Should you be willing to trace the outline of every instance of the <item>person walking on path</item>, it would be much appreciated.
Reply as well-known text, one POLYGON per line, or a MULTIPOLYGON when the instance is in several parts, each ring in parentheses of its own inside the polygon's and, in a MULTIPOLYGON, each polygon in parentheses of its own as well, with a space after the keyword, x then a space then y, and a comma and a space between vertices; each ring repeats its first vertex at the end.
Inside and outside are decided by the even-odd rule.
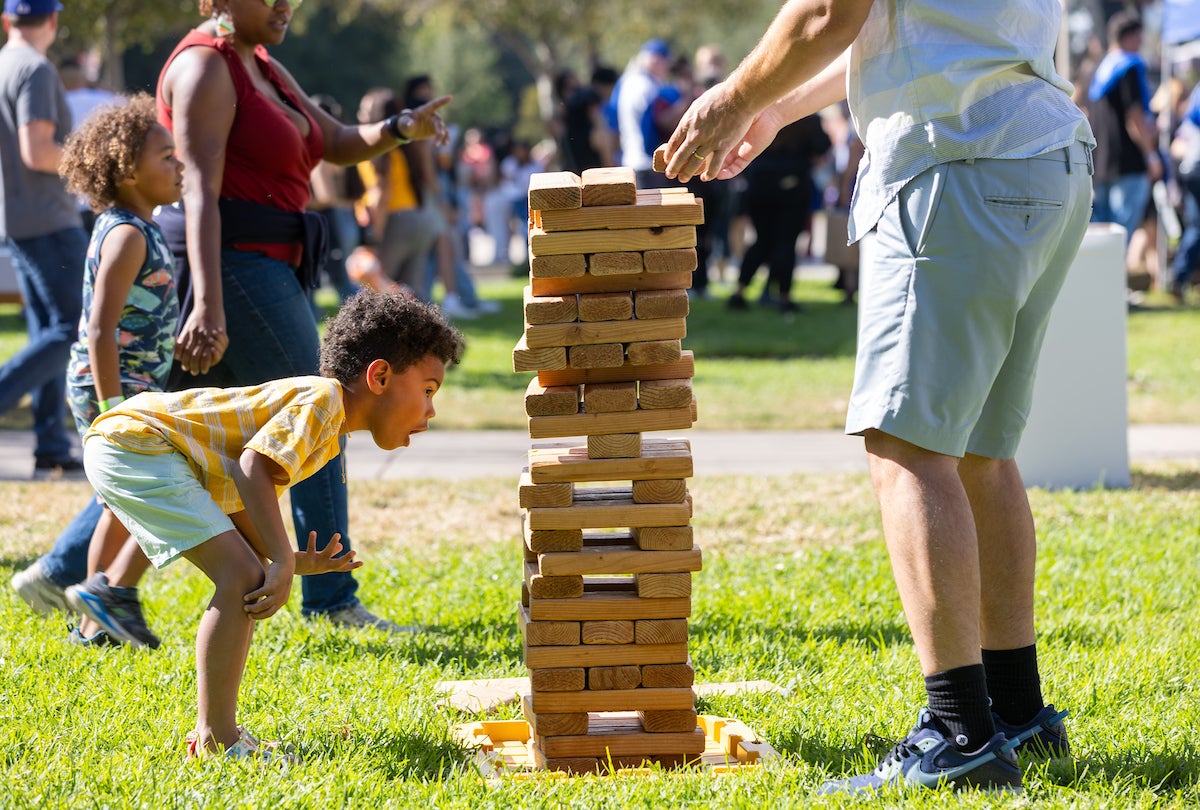
POLYGON ((828 782, 822 792, 869 792, 892 784, 1020 789, 1021 775, 1014 750, 1068 753, 1062 713, 1043 702, 1037 661, 1034 620, 1035 531, 1027 496, 1014 458, 1031 401, 1035 368, 1051 308, 1083 236, 1090 213, 1092 133, 1052 61, 1062 11, 1054 0, 1009 0, 981 5, 941 0, 789 0, 737 71, 693 103, 664 147, 667 177, 730 178, 743 170, 786 124, 846 98, 866 148, 851 206, 850 239, 864 239, 857 360, 845 432, 863 435, 892 569, 923 672, 928 703, 911 732, 869 773, 828 782))
POLYGON ((10 249, 24 306, 29 343, 0 368, 0 414, 15 408, 27 393, 31 394, 35 438, 35 477, 82 472, 81 462, 72 456, 72 438, 66 415, 65 374, 69 348, 75 337, 82 304, 83 257, 88 243, 75 198, 69 194, 57 173, 65 140, 73 125, 64 87, 46 54, 58 36, 58 0, 5 0, 3 23, 8 40, 0 50, 0 175, 3 179, 3 195, 0 199, 0 238, 10 249))

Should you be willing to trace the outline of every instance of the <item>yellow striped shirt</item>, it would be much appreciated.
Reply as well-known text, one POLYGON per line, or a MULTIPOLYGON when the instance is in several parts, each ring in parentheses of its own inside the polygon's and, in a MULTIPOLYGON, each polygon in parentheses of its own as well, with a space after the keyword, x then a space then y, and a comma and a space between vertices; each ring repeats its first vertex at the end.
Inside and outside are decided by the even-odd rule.
POLYGON ((287 485, 276 485, 277 493, 315 473, 340 452, 339 435, 345 419, 342 385, 336 380, 315 375, 271 381, 257 386, 234 388, 203 388, 169 393, 143 392, 95 418, 83 441, 97 435, 130 451, 147 454, 178 452, 186 458, 201 483, 227 515, 244 509, 231 472, 244 449, 251 449, 275 461, 288 477, 287 485))

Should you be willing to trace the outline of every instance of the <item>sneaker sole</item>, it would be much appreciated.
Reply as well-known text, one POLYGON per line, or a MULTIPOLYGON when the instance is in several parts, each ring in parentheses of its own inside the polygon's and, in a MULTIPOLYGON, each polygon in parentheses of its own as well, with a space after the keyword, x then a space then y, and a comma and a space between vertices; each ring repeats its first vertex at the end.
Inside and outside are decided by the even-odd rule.
POLYGON ((66 590, 66 598, 70 605, 80 613, 87 616, 99 624, 106 633, 134 647, 144 647, 148 646, 145 642, 132 636, 118 623, 113 618, 104 607, 102 600, 76 586, 72 586, 66 590))
POLYGON ((23 583, 18 583, 14 577, 13 586, 14 590, 29 607, 36 613, 45 617, 52 616, 55 610, 65 613, 73 612, 63 593, 54 588, 48 587, 36 579, 23 583))

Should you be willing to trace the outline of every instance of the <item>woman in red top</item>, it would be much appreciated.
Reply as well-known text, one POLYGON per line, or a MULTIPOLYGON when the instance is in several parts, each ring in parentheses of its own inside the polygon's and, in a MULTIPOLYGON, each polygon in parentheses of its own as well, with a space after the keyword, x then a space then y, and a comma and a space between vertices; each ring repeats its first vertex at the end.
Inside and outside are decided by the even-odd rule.
MULTIPOLYGON (((447 140, 445 125, 436 111, 451 100, 447 96, 372 124, 346 126, 319 108, 266 49, 283 41, 298 0, 199 0, 199 11, 209 18, 186 35, 169 58, 159 78, 157 101, 160 120, 172 131, 185 171, 182 211, 165 211, 164 222, 175 219, 176 246, 187 245, 179 263, 189 265, 192 307, 178 338, 177 358, 188 373, 176 387, 254 385, 270 379, 318 373, 318 335, 306 288, 296 271, 314 258, 311 222, 303 216, 310 197, 309 179, 312 168, 323 158, 335 164, 353 165, 414 139, 447 140)), ((346 494, 342 460, 338 459, 291 491, 296 538, 315 532, 322 547, 336 531, 348 546, 346 494)), ((337 624, 402 629, 368 612, 357 600, 354 576, 347 572, 304 578, 302 612, 307 616, 324 615, 337 624)))

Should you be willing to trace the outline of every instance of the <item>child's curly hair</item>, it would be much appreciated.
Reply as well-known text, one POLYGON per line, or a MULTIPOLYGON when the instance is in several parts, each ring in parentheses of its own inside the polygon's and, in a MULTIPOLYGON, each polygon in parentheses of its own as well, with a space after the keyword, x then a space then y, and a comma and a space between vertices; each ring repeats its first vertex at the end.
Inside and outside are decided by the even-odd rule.
POLYGON ((404 371, 432 353, 448 365, 460 362, 465 345, 461 333, 447 322, 441 313, 433 306, 398 293, 384 293, 363 289, 346 302, 335 317, 328 321, 320 355, 320 373, 346 384, 354 382, 374 359, 384 359, 397 371, 404 371))
POLYGON ((98 212, 109 208, 115 202, 120 181, 132 176, 150 130, 157 122, 154 99, 145 93, 138 93, 120 102, 103 106, 86 119, 80 127, 69 135, 65 144, 60 173, 65 178, 68 190, 86 197, 91 208, 98 212))

